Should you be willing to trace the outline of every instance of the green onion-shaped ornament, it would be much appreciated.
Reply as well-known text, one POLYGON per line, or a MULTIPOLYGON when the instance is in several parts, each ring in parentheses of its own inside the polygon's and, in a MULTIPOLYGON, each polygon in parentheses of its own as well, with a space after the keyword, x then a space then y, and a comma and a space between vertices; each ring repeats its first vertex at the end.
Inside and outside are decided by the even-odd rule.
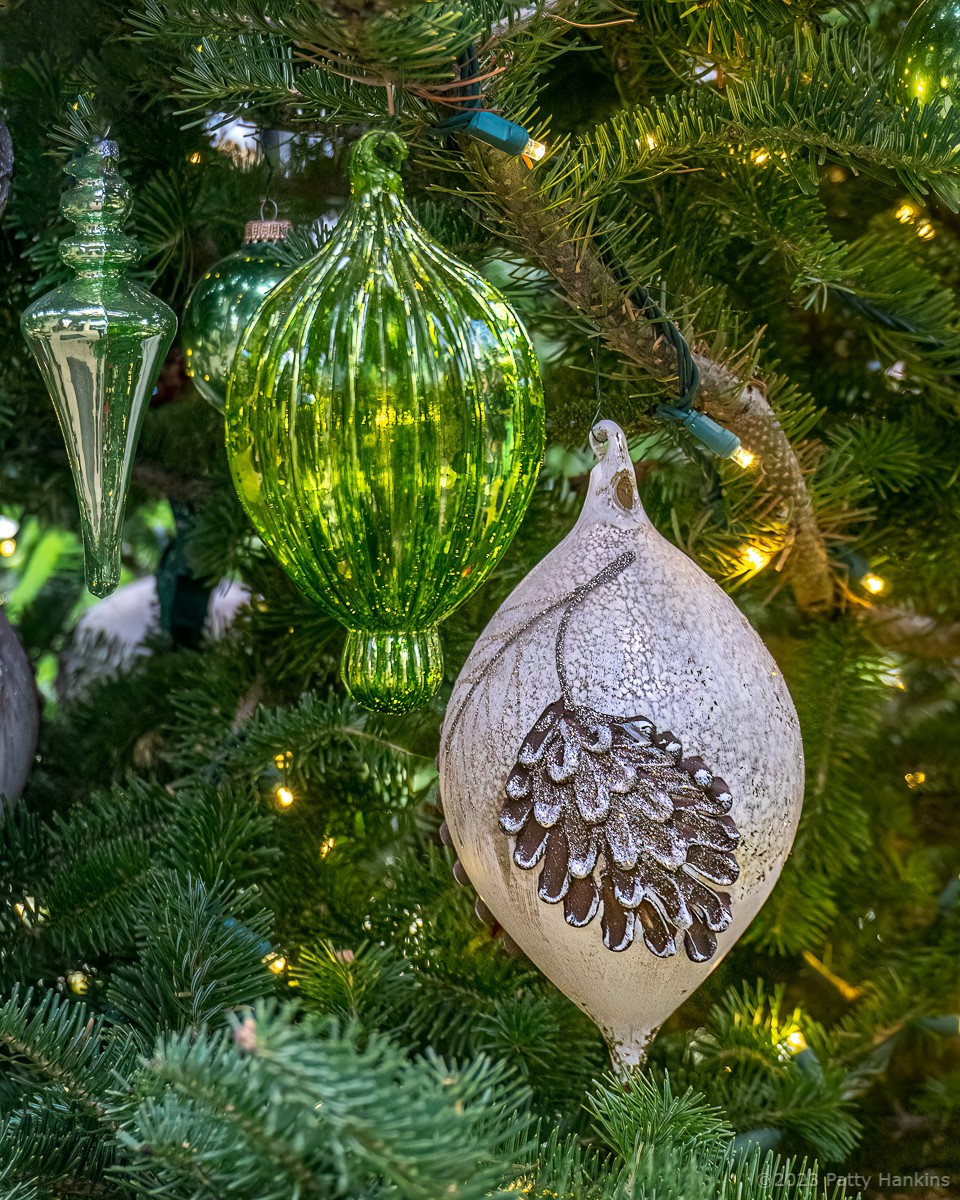
POLYGON ((240 497, 263 541, 302 590, 348 628, 342 664, 343 680, 358 702, 377 711, 400 712, 421 706, 435 693, 443 677, 438 625, 479 586, 503 555, 526 510, 538 473, 544 438, 543 392, 533 348, 515 313, 492 284, 431 242, 404 205, 398 168, 408 152, 400 137, 373 131, 355 143, 351 160, 352 198, 329 243, 269 294, 239 345, 228 389, 225 415, 228 457, 240 497))
POLYGON ((119 583, 123 515, 137 444, 148 401, 178 324, 168 305, 124 277, 125 268, 140 256, 136 241, 120 232, 130 209, 129 186, 115 170, 119 153, 115 142, 101 140, 64 168, 77 182, 62 196, 61 213, 76 225, 76 234, 60 242, 60 257, 75 273, 72 279, 37 300, 22 314, 21 329, 35 356, 56 409, 69 458, 80 509, 87 587, 97 597, 111 593, 119 583))

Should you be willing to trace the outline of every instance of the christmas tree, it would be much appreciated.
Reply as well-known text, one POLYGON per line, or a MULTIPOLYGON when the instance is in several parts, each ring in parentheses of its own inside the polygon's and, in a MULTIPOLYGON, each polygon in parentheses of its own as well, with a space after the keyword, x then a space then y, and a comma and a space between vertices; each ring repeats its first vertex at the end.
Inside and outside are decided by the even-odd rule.
MULTIPOLYGON (((960 349, 960 119, 955 8, 929 0, 907 29, 913 3, 804 0, 535 0, 10 0, 0 6, 0 162, 3 370, 0 376, 0 1197, 11 1200, 57 1197, 406 1197, 736 1198, 960 1194, 960 565, 957 396, 960 349), (599 1028, 521 953, 442 844, 436 754, 455 679, 492 614, 576 522, 595 460, 587 435, 601 418, 626 431, 641 502, 658 531, 725 589, 771 652, 797 706, 806 762, 805 803, 789 860, 751 926, 666 1020, 638 1066, 613 1065, 599 1028), (253 305, 344 229, 350 148, 369 129, 401 137, 410 154, 397 168, 424 239, 470 266, 474 296, 503 293, 532 336, 544 385, 546 452, 522 524, 471 570, 495 569, 442 622, 436 696, 402 713, 368 711, 343 686, 343 624, 281 568, 265 509, 242 488, 241 383, 228 390, 225 331, 252 338, 253 305), (120 588, 104 601, 86 592, 76 488, 47 388, 20 330, 21 313, 94 255, 178 314, 181 332, 151 378, 123 525, 120 588), (122 233, 123 179, 133 211, 122 233), (261 219, 240 255, 244 222, 261 219)), ((392 506, 368 493, 356 511, 409 526, 418 513, 399 478, 392 506)), ((642 614, 656 641, 678 636, 654 608, 642 614)), ((638 939, 616 962, 661 963, 638 939)), ((406 355, 413 394, 435 367, 406 355)), ((360 439, 361 418, 327 425, 360 439)), ((329 352, 353 363, 342 331, 329 352)), ((290 446, 270 469, 294 470, 290 446)), ((100 486, 116 504, 121 477, 100 486)))

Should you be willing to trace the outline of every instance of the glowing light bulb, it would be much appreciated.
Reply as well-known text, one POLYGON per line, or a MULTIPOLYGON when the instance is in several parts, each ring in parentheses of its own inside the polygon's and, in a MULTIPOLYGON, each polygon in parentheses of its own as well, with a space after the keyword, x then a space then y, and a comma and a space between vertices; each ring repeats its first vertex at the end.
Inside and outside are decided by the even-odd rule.
POLYGON ((287 961, 284 955, 278 955, 271 960, 268 965, 271 972, 278 975, 283 973, 287 965, 287 961))
POLYGON ((751 451, 742 445, 737 448, 731 457, 734 462, 743 470, 749 469, 756 461, 756 455, 751 451))
POLYGON ((757 548, 751 546, 744 549, 743 554, 743 558, 747 564, 756 571, 763 569, 770 561, 770 556, 764 553, 757 548))
POLYGON ((274 756, 275 766, 280 770, 288 769, 292 765, 293 755, 291 751, 279 752, 274 756))
POLYGON ((869 573, 862 578, 861 582, 864 588, 873 595, 878 595, 882 593, 886 586, 886 581, 873 573, 869 573))
POLYGON ((924 220, 917 225, 916 230, 917 236, 923 240, 932 240, 936 235, 936 230, 929 220, 924 220))
POLYGON ((907 773, 904 777, 907 784, 911 789, 915 789, 923 784, 926 780, 926 773, 922 771, 915 771, 917 772, 907 773))
POLYGON ((292 790, 285 786, 277 786, 275 793, 278 803, 283 807, 289 807, 294 801, 295 797, 292 790))
POLYGON ((790 1032, 785 1039, 785 1044, 792 1054, 796 1054, 808 1048, 808 1044, 802 1032, 798 1029, 790 1032))
POLYGON ((528 140, 522 153, 524 157, 535 162, 541 161, 544 157, 547 151, 547 146, 543 143, 531 137, 528 140))
POLYGON ((327 856, 335 846, 335 838, 329 837, 323 840, 320 847, 320 854, 321 858, 326 858, 327 856))
POLYGON ((762 165, 769 161, 770 157, 770 152, 765 149, 759 149, 751 152, 751 161, 757 165, 762 165))
POLYGON ((17 548, 16 540, 11 537, 0 540, 0 557, 7 558, 11 557, 15 552, 17 548))
POLYGON ((201 162, 201 156, 199 152, 195 151, 189 155, 188 161, 195 166, 201 162))
POLYGON ((915 218, 917 214, 916 208, 912 205, 908 203, 903 203, 896 211, 894 215, 899 222, 904 224, 912 222, 915 218))
POLYGON ((646 141, 648 149, 653 150, 657 147, 657 143, 655 138, 650 134, 646 134, 646 141))
POLYGON ((65 980, 68 986, 73 993, 79 995, 83 995, 87 994, 90 988, 91 978, 87 973, 81 970, 72 970, 66 973, 65 980))

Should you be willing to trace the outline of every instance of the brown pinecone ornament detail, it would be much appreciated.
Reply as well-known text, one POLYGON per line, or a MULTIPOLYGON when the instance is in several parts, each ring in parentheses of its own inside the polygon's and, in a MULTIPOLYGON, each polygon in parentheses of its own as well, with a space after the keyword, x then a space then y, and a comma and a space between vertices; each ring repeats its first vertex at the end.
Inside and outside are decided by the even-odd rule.
POLYGON ((732 884, 740 873, 733 853, 740 838, 729 812, 733 800, 726 783, 713 775, 700 758, 683 759, 681 743, 669 732, 659 734, 646 717, 624 719, 567 709, 562 699, 547 706, 521 745, 516 764, 507 779, 499 824, 503 832, 516 838, 512 860, 525 871, 540 866, 538 896, 546 903, 563 903, 566 922, 574 927, 590 924, 600 908, 604 946, 613 951, 625 950, 634 941, 638 919, 644 943, 658 958, 674 955, 680 933, 687 956, 698 963, 708 960, 717 948, 716 933, 725 930, 731 921, 730 895, 711 886, 732 884))

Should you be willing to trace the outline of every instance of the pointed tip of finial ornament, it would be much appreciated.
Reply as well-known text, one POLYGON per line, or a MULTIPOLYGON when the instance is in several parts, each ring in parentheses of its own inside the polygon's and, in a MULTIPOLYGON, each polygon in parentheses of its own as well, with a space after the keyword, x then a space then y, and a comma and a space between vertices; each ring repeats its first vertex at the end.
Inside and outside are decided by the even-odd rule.
POLYGON ((117 554, 115 562, 112 552, 106 561, 86 562, 86 585, 89 592, 93 595, 102 599, 112 594, 119 584, 121 572, 117 554))
POLYGON ((658 1032, 658 1026, 654 1028, 620 1031, 607 1037, 614 1073, 622 1082, 627 1082, 632 1072, 646 1063, 648 1055, 648 1048, 658 1032))

